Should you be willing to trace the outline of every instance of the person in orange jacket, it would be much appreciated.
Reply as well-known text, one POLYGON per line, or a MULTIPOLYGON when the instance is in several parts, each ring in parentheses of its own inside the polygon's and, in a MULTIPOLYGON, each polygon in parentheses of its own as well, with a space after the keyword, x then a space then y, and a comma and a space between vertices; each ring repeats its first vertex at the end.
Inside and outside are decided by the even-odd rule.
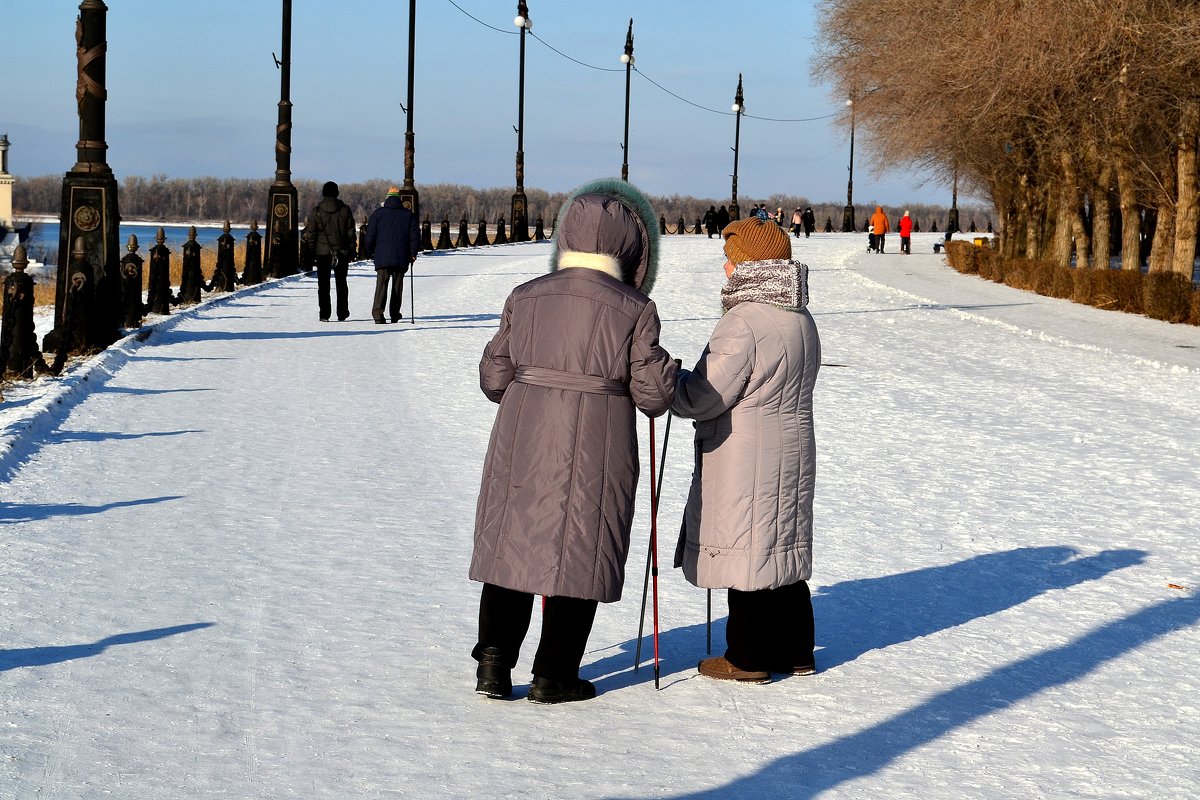
POLYGON ((881 206, 877 206, 875 211, 871 218, 871 232, 875 235, 876 253, 884 253, 884 248, 885 234, 890 231, 890 227, 888 219, 881 206))

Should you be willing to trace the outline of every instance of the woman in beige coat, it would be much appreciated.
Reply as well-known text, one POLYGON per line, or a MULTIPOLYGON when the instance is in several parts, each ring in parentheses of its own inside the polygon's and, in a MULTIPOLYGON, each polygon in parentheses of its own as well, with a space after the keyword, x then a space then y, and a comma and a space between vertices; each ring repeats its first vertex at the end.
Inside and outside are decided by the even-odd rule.
POLYGON ((516 287, 506 301, 497 333, 486 347, 479 368, 481 389, 499 406, 488 447, 477 508, 470 578, 482 582, 478 642, 472 655, 479 661, 477 692, 495 698, 511 694, 511 672, 528 628, 535 594, 545 597, 541 639, 532 667, 531 702, 552 703, 588 699, 596 694, 592 684, 579 678, 578 671, 599 602, 614 602, 621 597, 639 471, 635 413, 657 416, 668 410, 675 391, 676 365, 658 342, 660 324, 655 305, 649 298, 657 257, 657 220, 647 199, 625 181, 597 181, 575 191, 560 212, 550 273, 516 287))
POLYGON ((815 449, 812 396, 820 361, 820 344, 814 321, 807 310, 807 266, 791 260, 789 237, 777 226, 752 217, 730 224, 724 231, 727 281, 722 291, 723 314, 693 371, 680 371, 673 413, 696 420, 694 473, 676 557, 688 581, 701 588, 729 590, 726 655, 703 660, 698 667, 705 676, 755 683, 769 683, 771 672, 802 675, 814 672, 813 612, 807 582, 811 575, 815 449))

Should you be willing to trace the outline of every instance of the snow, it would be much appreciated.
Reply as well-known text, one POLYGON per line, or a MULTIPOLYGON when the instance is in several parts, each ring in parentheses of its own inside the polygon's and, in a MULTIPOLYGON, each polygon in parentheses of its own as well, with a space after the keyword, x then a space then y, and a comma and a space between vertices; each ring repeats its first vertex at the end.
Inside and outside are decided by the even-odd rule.
MULTIPOLYGON (((374 274, 366 263, 351 268, 351 322, 318 323, 313 278, 275 280, 161 319, 62 377, 5 387, 0 440, 0 798, 354 797, 359 798, 1085 798, 1200 797, 1200 547, 1196 539, 1200 482, 1200 329, 1071 305, 955 273, 931 249, 939 234, 914 235, 913 256, 865 254, 865 236, 832 234, 792 242, 810 268, 811 304, 825 352, 815 403, 819 454, 814 581, 819 674, 760 686, 729 685, 695 675, 705 651, 705 596, 667 567, 690 473, 690 425, 673 422, 660 515, 662 690, 655 691, 648 633, 640 671, 632 671, 648 531, 648 495, 642 491, 624 600, 600 608, 581 672, 599 688, 595 701, 550 707, 525 703, 537 616, 515 673, 517 699, 493 702, 473 694, 477 585, 467 580, 475 497, 494 408, 477 389, 476 364, 510 288, 545 271, 549 245, 536 243, 423 255, 416 266, 416 324, 373 325, 368 312, 374 274)), ((717 320, 722 257, 716 240, 666 236, 655 298, 663 320, 663 346, 690 365, 717 320)), ((714 652, 723 649, 724 596, 714 592, 714 652)))

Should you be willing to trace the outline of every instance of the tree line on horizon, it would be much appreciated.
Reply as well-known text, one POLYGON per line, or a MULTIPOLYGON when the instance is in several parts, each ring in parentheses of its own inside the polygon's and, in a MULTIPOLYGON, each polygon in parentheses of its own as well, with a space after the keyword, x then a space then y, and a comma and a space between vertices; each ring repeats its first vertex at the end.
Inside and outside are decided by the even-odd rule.
MULTIPOLYGON (((255 218, 263 224, 266 200, 273 179, 215 178, 172 178, 161 174, 150 177, 127 176, 118 182, 120 214, 124 219, 171 222, 230 222, 244 224, 255 218)), ((492 225, 502 216, 509 222, 512 187, 482 189, 456 184, 417 185, 421 217, 437 229, 444 219, 455 229, 462 218, 474 227, 481 219, 492 225)), ((50 175, 17 179, 14 186, 14 207, 19 215, 57 215, 61 212, 62 175, 50 175)), ((794 209, 812 206, 820 231, 828 218, 836 230, 840 229, 843 205, 834 202, 814 203, 802 196, 775 194, 759 199, 738 198, 744 217, 753 203, 763 202, 772 213, 782 207, 787 224, 794 209)), ((673 231, 681 217, 690 229, 711 206, 729 205, 729 199, 700 198, 677 194, 649 197, 653 205, 673 231)), ((355 183, 339 183, 339 195, 360 223, 381 204, 389 187, 402 185, 400 181, 372 180, 355 183)), ((568 193, 526 188, 531 226, 540 216, 548 233, 568 193)), ((907 210, 923 229, 945 230, 949 210, 944 205, 914 204, 904 207, 883 205, 893 221, 907 210)), ((320 198, 322 181, 294 179, 302 219, 320 198)), ((964 229, 973 218, 981 231, 991 222, 991 210, 977 205, 959 209, 964 229)), ((856 204, 856 220, 863 226, 876 204, 856 204)))
POLYGON ((813 71, 852 102, 845 123, 856 126, 876 167, 924 170, 990 200, 998 215, 1002 255, 1106 268, 1117 251, 1123 268, 1192 275, 1197 252, 1200 205, 1196 153, 1200 123, 1200 5, 1194 0, 1062 0, 1056 3, 984 0, 966 4, 934 0, 821 0, 822 33, 813 71))

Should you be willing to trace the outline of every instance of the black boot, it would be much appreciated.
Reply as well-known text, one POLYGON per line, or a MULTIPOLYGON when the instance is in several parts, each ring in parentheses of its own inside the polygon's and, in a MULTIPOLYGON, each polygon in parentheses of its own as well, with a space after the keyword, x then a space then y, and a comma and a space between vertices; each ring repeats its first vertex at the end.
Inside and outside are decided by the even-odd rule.
POLYGON ((492 647, 485 647, 480 651, 479 664, 477 671, 477 680, 476 693, 498 699, 510 696, 512 692, 512 686, 510 670, 503 662, 500 648, 492 647))
POLYGON ((594 685, 586 680, 578 679, 571 681, 556 681, 551 679, 534 676, 528 696, 529 701, 541 704, 554 704, 592 699, 597 695, 594 685))

